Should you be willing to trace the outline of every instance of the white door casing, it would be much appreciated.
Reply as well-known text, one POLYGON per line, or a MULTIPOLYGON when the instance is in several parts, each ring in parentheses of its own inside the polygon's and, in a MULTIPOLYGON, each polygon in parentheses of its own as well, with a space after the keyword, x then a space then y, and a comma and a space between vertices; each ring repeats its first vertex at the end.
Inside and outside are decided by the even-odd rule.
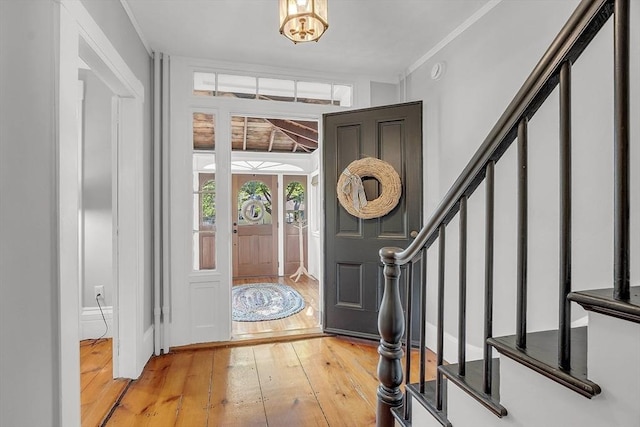
MULTIPOLYGON (((252 153, 231 153, 231 116, 244 116, 298 119, 320 121, 323 112, 343 110, 338 107, 297 103, 260 101, 236 98, 193 95, 193 71, 220 71, 212 61, 172 56, 170 62, 170 175, 170 242, 171 250, 170 281, 171 293, 170 347, 202 342, 230 340, 231 336, 232 211, 231 202, 231 158, 244 158, 252 153), (193 206, 192 194, 193 116, 194 112, 213 114, 215 119, 216 229, 216 270, 194 271, 192 262, 193 206)), ((318 173, 313 168, 303 173, 318 173)), ((322 257, 318 250, 315 256, 322 257)))
POLYGON ((114 288, 114 358, 115 376, 136 378, 141 372, 148 357, 143 350, 142 310, 144 239, 143 215, 142 162, 144 88, 80 1, 60 0, 60 56, 58 82, 59 103, 57 107, 59 114, 58 155, 59 226, 60 340, 60 402, 61 426, 80 426, 79 335, 79 221, 78 214, 81 193, 79 147, 76 110, 77 102, 77 67, 79 55, 119 98, 118 158, 116 174, 118 182, 127 182, 128 186, 119 186, 121 191, 115 190, 114 216, 117 220, 117 254, 113 261, 118 267, 114 288), (126 325, 128 333, 118 336, 117 324, 126 325))

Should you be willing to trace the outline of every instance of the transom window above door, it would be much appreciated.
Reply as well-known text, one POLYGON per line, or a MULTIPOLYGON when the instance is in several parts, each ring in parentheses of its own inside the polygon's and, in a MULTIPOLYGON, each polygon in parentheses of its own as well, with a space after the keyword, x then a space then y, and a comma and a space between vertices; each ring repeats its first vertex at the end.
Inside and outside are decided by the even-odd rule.
POLYGON ((289 79, 229 74, 210 72, 193 72, 193 95, 200 96, 218 96, 273 101, 295 102, 313 104, 330 105, 348 107, 352 107, 352 85, 329 82, 305 81, 289 79))

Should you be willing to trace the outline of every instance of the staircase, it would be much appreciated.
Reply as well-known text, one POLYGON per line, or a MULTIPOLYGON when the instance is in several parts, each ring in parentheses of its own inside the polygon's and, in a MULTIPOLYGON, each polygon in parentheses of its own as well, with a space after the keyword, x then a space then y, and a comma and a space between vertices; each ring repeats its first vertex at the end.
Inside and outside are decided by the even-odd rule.
POLYGON ((418 236, 407 249, 385 247, 379 250, 386 278, 378 321, 380 335, 377 427, 388 426, 607 426, 640 427, 640 286, 631 287, 630 109, 630 0, 583 0, 579 5, 418 236), (580 183, 572 183, 571 157, 572 135, 571 107, 572 67, 609 19, 613 19, 614 115, 613 274, 613 287, 575 292, 572 286, 572 247, 579 243, 572 240, 572 210, 585 207, 572 205, 572 190, 580 183), (529 293, 527 272, 529 219, 528 180, 528 124, 556 88, 558 93, 559 127, 559 243, 558 300, 547 302, 558 306, 557 327, 552 330, 528 330, 529 293), (515 330, 512 336, 494 336, 494 270, 501 265, 494 259, 496 179, 496 164, 514 143, 517 154, 516 231, 515 330), (478 360, 467 360, 467 269, 469 200, 480 185, 484 190, 484 277, 483 338, 478 360), (437 372, 434 380, 426 379, 427 315, 427 295, 437 295, 435 345, 437 372), (457 283, 452 284, 445 279, 447 247, 446 231, 454 219, 457 223, 457 283), (445 360, 445 314, 457 309, 457 335, 446 342, 457 341, 456 360, 445 360), (588 312, 586 325, 572 325, 572 304, 578 304, 588 312), (420 349, 420 366, 411 366, 406 345, 420 349), (446 288, 457 286, 457 302, 445 301, 446 288), (438 274, 427 275, 427 259, 436 258, 436 266, 428 266, 438 274), (406 284, 405 309, 400 294, 401 279, 406 284), (419 382, 404 385, 403 378, 414 377, 417 370, 419 382))

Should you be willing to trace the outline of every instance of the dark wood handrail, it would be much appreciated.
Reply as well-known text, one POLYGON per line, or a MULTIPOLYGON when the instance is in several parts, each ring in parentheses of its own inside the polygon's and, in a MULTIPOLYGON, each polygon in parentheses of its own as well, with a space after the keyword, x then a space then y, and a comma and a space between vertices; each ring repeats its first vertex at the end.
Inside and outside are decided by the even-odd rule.
POLYGON ((573 62, 581 53, 611 14, 613 7, 613 0, 583 0, 579 5, 552 43, 484 141, 445 196, 431 217, 415 239, 406 249, 393 251, 381 250, 380 254, 383 262, 403 265, 416 257, 422 248, 430 246, 437 237, 439 225, 448 223, 458 211, 459 201, 463 195, 469 196, 481 181, 484 176, 486 165, 489 160, 497 161, 508 147, 515 137, 520 119, 524 117, 529 118, 534 114, 558 83, 558 71, 562 63, 567 60, 573 62))
MULTIPOLYGON (((614 23, 615 111, 615 211, 614 294, 617 299, 629 298, 629 27, 629 0, 582 0, 464 169, 420 232, 406 249, 387 247, 381 249, 379 255, 384 266, 385 284, 378 322, 381 339, 378 373, 380 378, 378 393, 377 427, 394 425, 390 410, 401 405, 400 386, 403 381, 400 360, 402 356, 401 339, 404 332, 404 319, 398 311, 401 307, 398 292, 400 267, 409 264, 409 269, 419 259, 423 264, 422 281, 426 280, 425 267, 426 251, 436 240, 440 240, 438 281, 437 370, 432 414, 441 418, 443 409, 442 347, 444 299, 444 238, 446 226, 458 212, 462 210, 460 262, 466 260, 466 202, 483 180, 487 180, 485 279, 485 340, 490 341, 492 334, 493 275, 493 168, 517 136, 519 149, 518 222, 518 295, 516 343, 521 350, 526 347, 526 332, 527 162, 527 123, 556 87, 560 84, 561 121, 560 132, 561 165, 561 247, 559 345, 558 363, 561 369, 570 371, 570 306, 567 297, 571 290, 570 252, 571 248, 571 174, 570 71, 572 66, 612 14, 617 15, 614 23)), ((491 395, 492 361, 489 345, 484 343, 483 393, 491 395)), ((466 293, 465 268, 460 266, 460 310, 464 310, 466 293)), ((425 356, 425 325, 420 325, 421 361, 425 356)), ((464 342, 459 344, 459 363, 465 363, 464 342)), ((506 410, 497 403, 493 411, 499 416, 506 415, 506 410)), ((421 366, 420 393, 424 393, 424 367, 421 366)), ((425 322, 425 303, 421 301, 421 321, 425 322)), ((406 406, 403 417, 409 421, 411 408, 406 406)), ((421 299, 426 294, 425 283, 421 283, 421 299)), ((458 375, 464 376, 465 368, 460 365, 458 375)), ((463 329, 465 315, 458 313, 463 329)), ((411 315, 407 313, 407 325, 411 328, 411 315)), ((407 282, 407 287, 412 286, 413 280, 407 282)), ((459 338, 466 340, 462 331, 459 338)))

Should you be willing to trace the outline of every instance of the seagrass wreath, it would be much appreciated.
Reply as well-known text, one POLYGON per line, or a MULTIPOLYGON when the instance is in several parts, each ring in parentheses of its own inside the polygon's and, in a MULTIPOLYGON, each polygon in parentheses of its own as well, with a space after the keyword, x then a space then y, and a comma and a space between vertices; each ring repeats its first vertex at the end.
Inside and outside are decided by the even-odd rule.
POLYGON ((393 167, 388 163, 376 158, 367 157, 350 163, 341 174, 337 183, 337 198, 344 209, 353 216, 364 219, 378 218, 387 214, 397 206, 402 192, 400 177, 393 167), (381 189, 380 196, 373 200, 367 201, 362 182, 364 177, 373 177, 380 183, 381 189))

